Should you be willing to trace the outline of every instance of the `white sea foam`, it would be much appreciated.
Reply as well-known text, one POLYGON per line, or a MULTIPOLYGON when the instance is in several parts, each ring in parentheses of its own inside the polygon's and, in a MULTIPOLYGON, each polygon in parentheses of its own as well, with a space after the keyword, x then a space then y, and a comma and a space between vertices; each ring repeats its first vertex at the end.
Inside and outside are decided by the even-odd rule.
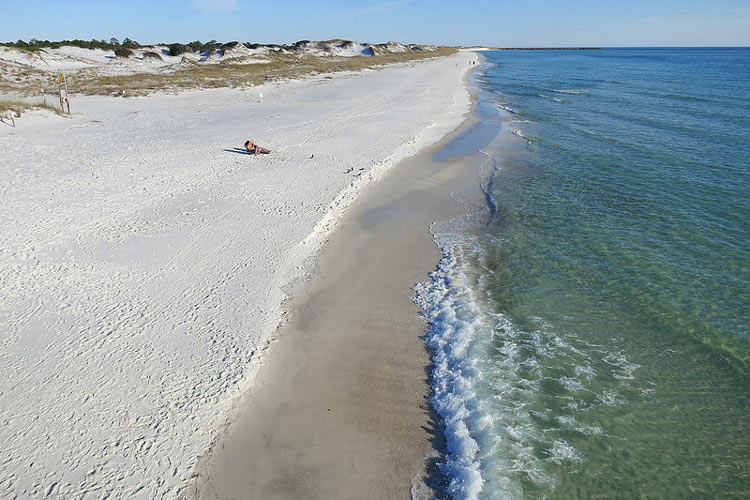
POLYGON ((609 354, 601 360, 615 368, 612 372, 613 377, 622 380, 631 380, 635 378, 634 373, 641 366, 630 362, 621 354, 609 354))
POLYGON ((416 300, 430 324, 427 341, 433 356, 433 405, 443 422, 448 451, 441 469, 449 481, 447 491, 454 498, 517 498, 522 495, 521 478, 553 488, 557 480, 545 470, 544 461, 535 455, 533 442, 544 441, 543 433, 535 425, 527 408, 539 392, 538 381, 520 377, 517 372, 522 368, 537 370, 540 364, 532 358, 524 359, 516 341, 517 331, 506 317, 490 312, 469 285, 473 282, 466 267, 468 261, 481 264, 480 246, 469 238, 462 239, 456 232, 442 237, 444 256, 429 282, 418 286, 416 300), (496 356, 486 357, 486 352, 495 352, 496 356))
POLYGON ((552 89, 553 92, 565 94, 571 94, 575 95, 584 94, 590 94, 590 91, 582 89, 552 89))
POLYGON ((585 389, 581 381, 575 378, 567 377, 561 377, 560 382, 568 391, 573 392, 577 392, 581 391, 585 389))
MULTIPOLYGON (((447 445, 445 461, 441 468, 448 480, 447 492, 454 498, 518 498, 523 496, 523 481, 529 481, 552 492, 560 482, 550 470, 550 464, 574 466, 585 461, 585 455, 560 436, 559 432, 575 432, 594 438, 607 438, 602 427, 577 422, 576 414, 598 405, 615 406, 623 401, 615 391, 589 388, 601 367, 593 367, 597 360, 554 331, 554 327, 541 317, 529 318, 536 329, 520 330, 506 315, 492 311, 492 301, 484 295, 487 273, 484 248, 473 231, 465 231, 467 222, 462 220, 432 226, 444 256, 429 282, 418 286, 416 300, 430 324, 427 341, 433 357, 433 406, 443 422, 447 445), (556 382, 566 393, 552 397, 568 401, 555 407, 539 407, 540 398, 544 396, 543 384, 556 382), (551 370, 567 370, 569 374, 553 377, 544 374, 551 370), (554 423, 552 428, 540 427, 538 421, 554 423)), ((605 352, 605 366, 615 366, 618 376, 622 377, 638 368, 620 355, 605 352)))
POLYGON ((544 94, 535 94, 538 96, 543 98, 552 100, 559 103, 564 102, 561 99, 544 94))
POLYGON ((552 448, 548 452, 549 456, 548 461, 559 465, 566 461, 578 462, 579 463, 583 461, 581 454, 572 446, 563 440, 554 440, 552 448))
POLYGON ((590 364, 580 365, 575 366, 575 373, 577 377, 585 376, 588 379, 595 377, 595 372, 593 368, 592 368, 590 364))
MULTIPOLYGON (((574 467, 585 461, 585 455, 568 441, 560 437, 559 432, 575 432, 598 439, 608 438, 601 427, 578 422, 576 415, 596 405, 615 406, 623 401, 615 391, 588 387, 597 377, 596 359, 553 330, 553 326, 542 318, 529 318, 537 329, 521 330, 505 315, 492 311, 490 302, 483 294, 485 266, 483 246, 470 231, 463 233, 459 230, 465 222, 440 225, 436 237, 444 255, 430 282, 418 286, 416 299, 430 325, 427 341, 433 356, 433 404, 444 425, 448 449, 441 469, 448 479, 447 492, 454 498, 518 498, 523 496, 523 481, 529 481, 552 492, 560 482, 550 470, 550 464, 574 467), (567 400, 567 404, 539 409, 539 398, 543 396, 542 384, 550 381, 558 382, 566 394, 553 397, 567 400), (570 374, 557 377, 545 376, 545 370, 565 369, 570 374), (539 421, 554 423, 553 428, 541 428, 539 421)), ((619 354, 605 353, 604 363, 615 368, 619 378, 631 374, 637 367, 619 354)))
POLYGON ((612 391, 604 391, 596 397, 603 405, 608 406, 616 406, 620 401, 616 393, 612 391))
POLYGON ((515 135, 522 138, 526 139, 526 137, 520 129, 515 128, 511 128, 511 132, 515 135))
POLYGON ((474 387, 477 374, 472 362, 467 356, 467 350, 475 337, 479 312, 473 301, 467 299, 468 290, 460 281, 456 265, 456 257, 450 252, 442 260, 436 271, 432 273, 432 281, 418 286, 415 300, 424 310, 424 314, 431 325, 427 340, 433 356, 433 404, 443 423, 447 446, 446 461, 442 468, 449 480, 448 491, 454 498, 476 499, 482 490, 483 482, 477 457, 479 447, 469 427, 469 422, 478 410, 474 387))

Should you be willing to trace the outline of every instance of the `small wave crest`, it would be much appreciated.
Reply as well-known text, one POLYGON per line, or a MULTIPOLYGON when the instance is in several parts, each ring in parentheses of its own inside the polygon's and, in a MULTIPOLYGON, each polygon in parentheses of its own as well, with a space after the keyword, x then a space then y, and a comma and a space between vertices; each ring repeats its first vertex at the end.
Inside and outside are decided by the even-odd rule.
POLYGON ((541 93, 536 93, 538 94, 528 94, 531 96, 536 97, 540 97, 542 98, 551 100, 555 102, 560 103, 565 102, 561 99, 556 97, 541 93))
POLYGON ((479 311, 467 295, 469 291, 467 287, 461 284, 456 264, 455 252, 448 252, 432 275, 432 281, 418 285, 415 300, 423 309, 424 315, 431 325, 427 337, 427 342, 432 354, 433 363, 432 376, 433 391, 432 403, 444 426, 447 451, 441 470, 449 480, 447 489, 453 498, 477 498, 482 489, 483 483, 478 460, 479 447, 469 428, 472 423, 482 419, 481 410, 477 407, 478 399, 474 391, 475 379, 478 375, 467 352, 477 333, 479 311))
POLYGON ((590 94, 590 90, 580 89, 551 89, 552 91, 556 93, 567 94, 575 95, 586 94, 590 94))
MULTIPOLYGON (((510 127, 510 132, 514 135, 522 139, 528 143, 539 140, 535 137, 525 135, 521 129, 514 127, 510 127)), ((511 123, 530 123, 530 121, 515 121, 511 123)))
POLYGON ((511 133, 513 133, 515 135, 524 139, 528 139, 526 137, 520 129, 515 128, 511 128, 511 133))

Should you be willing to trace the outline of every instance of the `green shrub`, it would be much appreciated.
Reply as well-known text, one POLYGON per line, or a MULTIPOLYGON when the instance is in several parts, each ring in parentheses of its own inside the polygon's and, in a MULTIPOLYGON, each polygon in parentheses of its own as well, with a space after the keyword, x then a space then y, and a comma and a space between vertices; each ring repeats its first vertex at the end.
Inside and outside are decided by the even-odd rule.
POLYGON ((189 47, 183 44, 177 43, 173 43, 168 45, 169 51, 169 55, 172 56, 178 56, 188 51, 189 47))
POLYGON ((119 46, 113 50, 116 57, 128 57, 132 55, 133 55, 133 51, 131 49, 121 46, 119 46))

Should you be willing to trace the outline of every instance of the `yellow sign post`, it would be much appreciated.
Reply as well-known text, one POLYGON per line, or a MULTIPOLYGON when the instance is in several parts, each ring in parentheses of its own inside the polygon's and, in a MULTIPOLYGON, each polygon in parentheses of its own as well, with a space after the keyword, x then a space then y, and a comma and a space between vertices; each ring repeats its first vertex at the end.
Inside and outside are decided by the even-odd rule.
POLYGON ((67 80, 64 74, 65 73, 61 73, 59 81, 60 103, 62 111, 65 112, 67 106, 67 113, 69 114, 71 113, 68 95, 68 91, 67 80))

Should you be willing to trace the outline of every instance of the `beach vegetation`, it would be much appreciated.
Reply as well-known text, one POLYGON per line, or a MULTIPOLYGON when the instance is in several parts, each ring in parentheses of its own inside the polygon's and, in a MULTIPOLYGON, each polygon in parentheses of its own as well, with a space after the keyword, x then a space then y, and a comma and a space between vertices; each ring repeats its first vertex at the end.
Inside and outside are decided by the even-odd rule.
POLYGON ((130 49, 137 48, 141 48, 142 46, 137 42, 126 37, 122 43, 122 47, 128 48, 130 49))
POLYGON ((178 56, 186 52, 190 49, 186 45, 179 43, 173 43, 168 45, 167 44, 168 52, 169 56, 178 56))
POLYGON ((182 54, 191 52, 196 53, 197 52, 211 54, 215 53, 217 50, 231 46, 236 45, 237 42, 231 42, 227 44, 222 44, 214 40, 205 43, 198 40, 185 44, 179 43, 161 44, 167 46, 170 56, 178 56, 182 54))
POLYGON ((76 91, 92 94, 121 94, 123 90, 129 95, 142 95, 158 91, 177 91, 182 89, 227 87, 236 88, 252 87, 271 81, 302 78, 310 75, 369 69, 377 69, 388 64, 410 62, 453 54, 457 49, 445 47, 430 51, 413 51, 398 53, 387 53, 371 56, 335 57, 319 57, 311 55, 301 55, 279 52, 267 54, 267 63, 242 64, 240 60, 233 59, 227 64, 204 65, 188 60, 181 69, 172 73, 145 73, 125 75, 87 77, 76 86, 76 91))
POLYGON ((151 58, 159 60, 163 60, 161 56, 161 55, 156 52, 152 51, 146 51, 141 55, 145 58, 151 58))
POLYGON ((114 50, 119 47, 124 47, 129 49, 142 48, 143 46, 137 42, 128 38, 121 44, 118 39, 113 37, 108 42, 104 40, 83 40, 79 39, 55 41, 32 39, 28 42, 21 40, 14 42, 1 42, 0 46, 5 46, 28 51, 38 51, 45 48, 55 49, 65 46, 70 46, 89 49, 114 50))
POLYGON ((132 55, 133 55, 133 51, 130 49, 123 46, 119 46, 113 50, 116 57, 128 57, 132 55))
MULTIPOLYGON (((14 42, 10 42, 0 43, 0 45, 5 46, 12 47, 22 51, 31 52, 35 52, 41 50, 41 47, 38 47, 30 42, 27 42, 21 39, 17 40, 19 41, 14 42)), ((32 38, 32 42, 36 41, 32 38)))
MULTIPOLYGON (((253 62, 241 57, 229 57, 212 64, 206 64, 183 58, 180 64, 170 66, 170 71, 105 76, 94 70, 85 70, 68 75, 70 92, 94 95, 144 95, 155 92, 175 92, 185 89, 227 87, 236 88, 246 88, 272 81, 303 78, 310 75, 377 68, 394 63, 402 63, 452 54, 457 48, 441 47, 428 51, 407 51, 401 52, 375 51, 374 55, 345 57, 330 56, 324 57, 304 53, 296 49, 309 42, 304 39, 292 45, 245 44, 249 49, 268 47, 270 52, 255 57, 253 62)), ((59 76, 37 68, 15 65, 0 61, 0 92, 19 93, 23 95, 57 94, 59 76)), ((27 42, 13 42, 12 47, 19 48, 21 44, 31 52, 43 47, 70 45, 86 48, 107 48, 120 57, 131 56, 134 48, 145 48, 136 42, 127 38, 121 43, 115 39, 86 41, 82 40, 54 42, 34 40, 27 42), (115 40, 120 45, 114 46, 115 40)), ((157 49, 141 52, 144 58, 162 59, 162 54, 176 55, 200 51, 205 55, 215 51, 223 51, 239 42, 220 43, 215 40, 204 42, 196 40, 187 44, 175 43, 161 46, 162 50, 157 49)))
POLYGON ((9 113, 13 113, 17 117, 21 117, 24 112, 30 109, 44 109, 55 113, 62 116, 63 114, 59 108, 48 104, 42 101, 36 102, 32 102, 10 99, 0 99, 0 116, 4 117, 9 113))

